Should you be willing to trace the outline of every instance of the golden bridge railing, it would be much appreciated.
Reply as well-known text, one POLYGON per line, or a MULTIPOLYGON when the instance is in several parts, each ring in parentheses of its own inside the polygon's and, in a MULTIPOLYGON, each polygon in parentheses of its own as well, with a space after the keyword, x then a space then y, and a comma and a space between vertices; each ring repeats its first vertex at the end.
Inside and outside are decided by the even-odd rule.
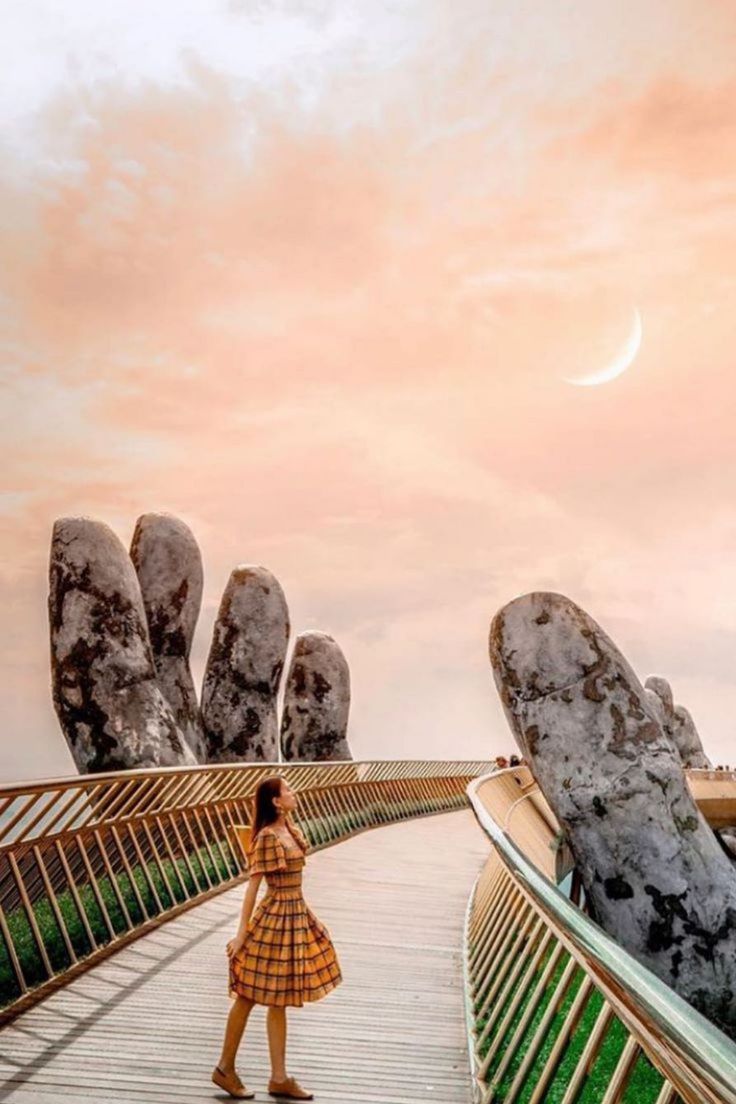
POLYGON ((468 795, 477 818, 493 846, 469 899, 465 923, 465 970, 466 1016, 473 1075, 474 1099, 482 1104, 674 1104, 736 1104, 736 1044, 613 941, 585 913, 570 854, 561 843, 557 822, 526 768, 498 772, 469 782, 468 795), (572 882, 568 897, 556 884, 572 882))
POLYGON ((0 786, 0 1025, 99 960, 168 919, 247 878, 245 855, 237 826, 250 823, 250 799, 260 779, 275 772, 283 776, 299 796, 294 818, 314 848, 321 848, 360 831, 389 822, 468 806, 466 787, 471 778, 487 772, 492 763, 478 761, 345 761, 326 763, 229 764, 116 772, 0 786))

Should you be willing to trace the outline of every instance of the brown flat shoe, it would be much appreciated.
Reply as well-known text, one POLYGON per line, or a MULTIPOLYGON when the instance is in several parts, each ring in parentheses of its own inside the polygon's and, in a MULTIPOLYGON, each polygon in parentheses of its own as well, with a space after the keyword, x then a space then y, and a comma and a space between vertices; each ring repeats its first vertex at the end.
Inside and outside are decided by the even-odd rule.
POLYGON ((269 1095, 301 1100, 310 1100, 314 1099, 313 1094, 302 1088, 293 1077, 289 1077, 284 1081, 279 1082, 269 1079, 268 1088, 269 1095))
POLYGON ((233 1097, 240 1099, 253 1099, 256 1091, 247 1089, 240 1079, 235 1071, 228 1075, 223 1073, 219 1066, 214 1069, 211 1080, 215 1084, 233 1097))

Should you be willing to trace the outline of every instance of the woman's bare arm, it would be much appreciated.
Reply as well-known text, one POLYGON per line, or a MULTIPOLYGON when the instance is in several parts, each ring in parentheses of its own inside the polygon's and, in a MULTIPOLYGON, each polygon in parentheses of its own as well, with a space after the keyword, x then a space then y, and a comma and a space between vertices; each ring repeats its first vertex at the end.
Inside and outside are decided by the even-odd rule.
POLYGON ((227 951, 230 956, 240 950, 245 940, 247 927, 255 902, 263 874, 259 873, 249 875, 241 909, 239 926, 235 938, 227 944, 227 951))

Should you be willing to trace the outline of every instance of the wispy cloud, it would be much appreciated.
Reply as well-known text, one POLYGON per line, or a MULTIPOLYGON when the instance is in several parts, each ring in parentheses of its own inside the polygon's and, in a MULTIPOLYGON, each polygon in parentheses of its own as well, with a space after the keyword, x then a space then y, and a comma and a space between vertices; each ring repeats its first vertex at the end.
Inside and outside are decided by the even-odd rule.
POLYGON ((49 703, 45 613, 46 561, 53 518, 68 513, 104 518, 127 542, 140 512, 165 508, 188 520, 203 547, 207 591, 193 659, 200 674, 220 593, 236 562, 265 562, 285 585, 295 630, 318 626, 339 635, 354 672, 353 748, 357 755, 487 754, 509 745, 486 658, 487 624, 498 606, 526 589, 564 590, 598 617, 642 672, 669 674, 716 756, 728 757, 727 719, 736 703, 725 656, 736 628, 736 608, 727 599, 736 532, 728 504, 735 475, 732 443, 736 157, 735 16, 721 3, 648 0, 626 21, 604 0, 576 15, 519 3, 468 4, 463 21, 441 1, 377 13, 360 4, 188 5, 78 7, 64 24, 41 0, 15 7, 2 75, 8 139, 0 186, 5 495, 0 506, 3 669, 11 675, 5 773, 50 773, 70 767, 49 703), (621 346, 635 304, 645 320, 645 340, 635 366, 613 384, 580 392, 561 379, 603 365, 621 346), (22 49, 38 59, 28 74, 7 60, 22 49))

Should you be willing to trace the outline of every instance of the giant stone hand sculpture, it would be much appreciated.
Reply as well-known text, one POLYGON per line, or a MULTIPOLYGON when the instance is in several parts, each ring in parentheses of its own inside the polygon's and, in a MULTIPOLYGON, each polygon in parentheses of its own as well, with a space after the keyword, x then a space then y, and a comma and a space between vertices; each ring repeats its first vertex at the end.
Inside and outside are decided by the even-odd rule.
POLYGON ((179 727, 199 763, 206 763, 206 748, 197 697, 188 661, 201 605, 203 586, 203 568, 200 550, 190 528, 178 518, 162 513, 147 513, 138 518, 132 541, 130 555, 138 576, 147 619, 159 687, 171 707, 179 727))
POLYGON ((52 691, 55 708, 78 769, 84 773, 143 767, 194 765, 197 759, 184 740, 172 712, 158 685, 143 604, 135 570, 120 540, 106 524, 83 516, 58 519, 53 528, 49 574, 48 610, 50 629, 52 691))
POLYGON ((275 577, 265 567, 241 565, 232 572, 221 601, 203 682, 201 707, 209 762, 262 761, 278 761, 278 734, 276 700, 285 659, 290 627, 288 610, 283 590, 275 577))
POLYGON ((494 676, 509 723, 538 782, 566 834, 584 884, 592 916, 613 938, 705 1015, 736 1037, 736 872, 690 796, 676 747, 662 728, 655 709, 629 664, 600 626, 579 607, 561 594, 536 592, 516 598, 497 613, 491 625, 489 647, 494 676))
POLYGON ((281 747, 284 760, 311 761, 326 761, 352 759, 346 736, 350 701, 349 668, 341 649, 334 639, 326 633, 308 630, 297 637, 286 683, 281 731, 281 747))
MULTIPOLYGON (((276 705, 290 629, 286 600, 277 579, 265 568, 243 565, 234 570, 222 597, 204 678, 200 711, 188 661, 202 599, 203 575, 201 554, 190 528, 180 519, 165 513, 148 513, 138 517, 129 556, 109 526, 89 518, 58 519, 53 530, 48 606, 51 638, 52 689, 56 711, 80 772, 198 763, 279 760, 279 734, 276 705)), ((345 735, 350 696, 349 672, 340 648, 326 633, 305 633, 297 642, 282 729, 285 760, 352 759, 345 735)))
POLYGON ((686 708, 675 704, 671 687, 668 681, 660 676, 649 676, 645 681, 644 685, 647 695, 654 694, 659 700, 662 712, 658 714, 667 733, 675 743, 684 768, 712 769, 712 765, 705 753, 692 717, 686 708))

